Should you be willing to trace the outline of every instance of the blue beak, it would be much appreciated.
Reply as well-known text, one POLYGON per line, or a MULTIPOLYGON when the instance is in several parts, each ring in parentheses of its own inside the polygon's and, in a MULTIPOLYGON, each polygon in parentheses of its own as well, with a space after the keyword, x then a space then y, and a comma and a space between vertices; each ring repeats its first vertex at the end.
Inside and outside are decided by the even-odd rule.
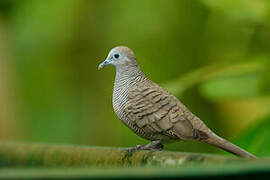
POLYGON ((107 59, 104 61, 100 64, 99 63, 98 69, 101 69, 107 65, 112 61, 108 59, 107 59))

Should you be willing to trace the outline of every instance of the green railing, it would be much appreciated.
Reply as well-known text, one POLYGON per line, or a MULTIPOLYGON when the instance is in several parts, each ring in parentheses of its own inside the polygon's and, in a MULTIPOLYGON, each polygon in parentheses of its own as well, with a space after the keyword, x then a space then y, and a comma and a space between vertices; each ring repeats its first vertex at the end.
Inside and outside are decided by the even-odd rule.
POLYGON ((128 152, 123 149, 119 148, 95 147, 46 144, 38 144, 14 142, 0 142, 0 178, 25 178, 29 179, 48 178, 88 178, 120 178, 131 177, 135 178, 144 177, 157 177, 161 178, 180 177, 189 177, 198 178, 213 177, 213 178, 233 176, 254 176, 258 177, 262 174, 265 178, 270 176, 270 159, 264 158, 252 159, 246 159, 229 156, 189 153, 161 151, 157 152, 146 151, 128 152))

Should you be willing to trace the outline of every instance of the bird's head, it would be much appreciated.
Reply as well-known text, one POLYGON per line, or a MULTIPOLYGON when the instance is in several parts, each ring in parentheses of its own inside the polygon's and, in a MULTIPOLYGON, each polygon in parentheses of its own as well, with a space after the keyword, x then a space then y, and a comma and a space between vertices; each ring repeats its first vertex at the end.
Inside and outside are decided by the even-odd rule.
POLYGON ((112 65, 116 67, 117 68, 123 68, 129 66, 137 66, 136 58, 133 52, 130 48, 123 46, 120 46, 113 48, 109 53, 105 61, 103 61, 100 65, 99 63, 98 69, 100 69, 108 65, 112 65))

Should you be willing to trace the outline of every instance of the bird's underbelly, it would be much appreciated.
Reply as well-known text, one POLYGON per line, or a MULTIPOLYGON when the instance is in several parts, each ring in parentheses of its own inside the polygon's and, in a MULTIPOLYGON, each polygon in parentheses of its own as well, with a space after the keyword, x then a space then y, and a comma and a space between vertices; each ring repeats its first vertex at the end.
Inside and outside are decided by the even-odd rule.
POLYGON ((145 132, 144 131, 144 130, 139 127, 132 121, 128 118, 128 116, 125 111, 124 108, 120 108, 122 107, 118 104, 114 103, 113 104, 114 111, 120 120, 130 129, 135 133, 141 137, 149 140, 153 140, 152 137, 153 136, 149 134, 145 132))
MULTIPOLYGON (((125 106, 120 106, 119 104, 113 103, 113 107, 116 114, 121 121, 130 129, 139 136, 143 138, 151 141, 160 140, 163 144, 168 143, 174 142, 177 141, 176 139, 170 137, 163 134, 157 133, 148 133, 144 131, 145 130, 137 126, 134 122, 129 119, 127 114, 126 113, 124 109, 125 106)), ((181 139, 177 139, 179 140, 181 139)))

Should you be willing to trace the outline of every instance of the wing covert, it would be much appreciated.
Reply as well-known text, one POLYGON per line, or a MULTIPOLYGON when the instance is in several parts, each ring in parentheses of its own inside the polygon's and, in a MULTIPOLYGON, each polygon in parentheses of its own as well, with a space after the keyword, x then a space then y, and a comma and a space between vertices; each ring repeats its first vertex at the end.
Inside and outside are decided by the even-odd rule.
POLYGON ((192 139, 194 135, 193 127, 189 120, 186 118, 185 111, 187 109, 178 99, 171 95, 166 91, 159 87, 153 86, 137 86, 131 90, 129 96, 129 100, 126 106, 126 112, 130 121, 134 122, 138 127, 142 129, 147 133, 161 134, 176 138, 176 137, 184 140, 187 139, 192 139))

